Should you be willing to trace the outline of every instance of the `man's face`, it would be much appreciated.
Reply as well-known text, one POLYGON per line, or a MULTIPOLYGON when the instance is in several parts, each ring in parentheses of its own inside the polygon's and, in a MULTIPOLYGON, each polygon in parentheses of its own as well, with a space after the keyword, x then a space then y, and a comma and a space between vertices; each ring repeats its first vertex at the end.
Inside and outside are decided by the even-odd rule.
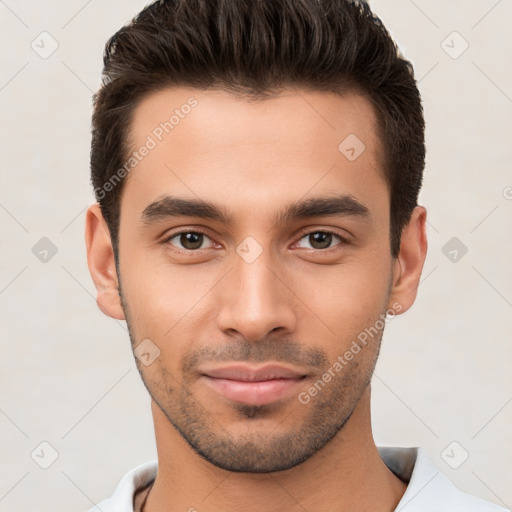
POLYGON ((134 151, 148 144, 148 135, 156 144, 129 174, 122 193, 119 238, 119 268, 123 305, 134 349, 144 341, 147 361, 160 352, 151 364, 136 363, 149 393, 168 419, 195 450, 213 464, 234 471, 265 472, 293 467, 317 452, 343 427, 369 384, 379 350, 383 316, 389 308, 393 265, 389 244, 389 194, 382 172, 382 151, 376 131, 376 119, 370 103, 362 96, 286 91, 279 97, 261 102, 249 102, 220 91, 173 88, 149 95, 137 108, 133 119, 131 140, 134 151), (205 216, 205 208, 176 215, 181 209, 166 198, 209 202, 227 218, 205 216), (287 216, 280 215, 296 202, 312 206, 315 199, 342 198, 322 210, 295 209, 287 216), (198 105, 185 109, 169 133, 157 128, 193 96, 198 105), (335 364, 353 345, 355 339, 361 349, 340 369, 335 364), (377 325, 379 331, 362 344, 360 334, 377 325), (332 378, 321 386, 317 381, 330 369, 332 378))

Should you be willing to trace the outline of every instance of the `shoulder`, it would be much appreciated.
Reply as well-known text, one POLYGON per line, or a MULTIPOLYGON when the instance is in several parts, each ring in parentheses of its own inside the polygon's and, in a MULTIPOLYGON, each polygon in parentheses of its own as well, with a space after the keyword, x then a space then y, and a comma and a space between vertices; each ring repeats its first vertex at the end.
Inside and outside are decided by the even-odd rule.
POLYGON ((509 510, 460 490, 436 467, 422 448, 418 447, 411 448, 379 447, 380 455, 390 470, 403 480, 409 484, 397 507, 395 512, 422 512, 426 510, 438 512, 510 512, 509 510))
POLYGON ((97 512, 98 509, 104 512, 133 512, 134 508, 134 497, 137 491, 147 486, 156 477, 157 469, 157 460, 153 460, 142 464, 130 470, 121 480, 117 486, 112 496, 96 504, 86 512, 97 512))

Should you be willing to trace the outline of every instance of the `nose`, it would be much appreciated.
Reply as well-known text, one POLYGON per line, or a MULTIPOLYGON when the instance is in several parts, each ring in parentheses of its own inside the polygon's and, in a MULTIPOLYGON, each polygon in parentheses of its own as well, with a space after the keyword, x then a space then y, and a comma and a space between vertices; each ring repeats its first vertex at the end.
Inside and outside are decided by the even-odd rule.
POLYGON ((254 262, 249 263, 237 255, 234 258, 234 266, 223 281, 218 295, 219 305, 217 321, 219 329, 228 334, 232 335, 236 332, 238 336, 242 335, 247 341, 256 341, 264 339, 270 332, 280 330, 285 334, 289 334, 295 330, 297 320, 293 302, 294 298, 290 284, 283 275, 283 270, 272 261, 268 251, 264 251, 254 262))

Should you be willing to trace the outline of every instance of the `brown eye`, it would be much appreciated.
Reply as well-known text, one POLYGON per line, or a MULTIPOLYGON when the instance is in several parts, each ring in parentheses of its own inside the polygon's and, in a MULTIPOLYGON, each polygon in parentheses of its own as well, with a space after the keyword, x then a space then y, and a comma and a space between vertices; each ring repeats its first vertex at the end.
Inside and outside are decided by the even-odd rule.
POLYGON ((302 240, 306 239, 309 244, 309 248, 308 246, 302 248, 322 250, 330 248, 333 241, 336 238, 342 242, 344 241, 342 237, 334 233, 326 231, 315 231, 305 235, 300 239, 302 240))
POLYGON ((188 231, 184 232, 178 233, 167 239, 167 242, 171 243, 175 247, 189 251, 201 249, 204 241, 207 236, 203 233, 195 231, 188 231), (177 239, 178 245, 174 242, 172 242, 177 239))

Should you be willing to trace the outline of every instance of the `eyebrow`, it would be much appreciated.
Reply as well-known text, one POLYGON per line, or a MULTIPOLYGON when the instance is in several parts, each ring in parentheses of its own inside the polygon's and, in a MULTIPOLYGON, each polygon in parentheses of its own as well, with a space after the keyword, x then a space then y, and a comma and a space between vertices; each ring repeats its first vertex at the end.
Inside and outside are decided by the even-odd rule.
MULTIPOLYGON (((188 199, 165 195, 158 198, 146 207, 141 214, 141 221, 147 225, 157 223, 172 218, 186 216, 215 220, 227 225, 234 225, 234 217, 225 208, 200 199, 188 199)), ((292 203, 274 217, 274 225, 280 225, 295 220, 306 219, 321 216, 358 217, 368 221, 371 217, 370 209, 350 195, 341 195, 332 197, 318 197, 292 203)))

